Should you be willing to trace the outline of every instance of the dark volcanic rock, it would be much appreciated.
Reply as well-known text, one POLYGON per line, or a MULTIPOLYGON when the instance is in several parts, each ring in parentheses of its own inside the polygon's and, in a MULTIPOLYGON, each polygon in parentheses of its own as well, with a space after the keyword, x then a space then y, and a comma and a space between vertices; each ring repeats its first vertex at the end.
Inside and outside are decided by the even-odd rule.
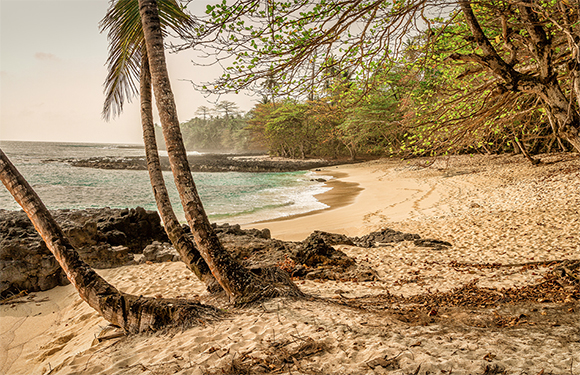
POLYGON ((337 245, 344 245, 355 246, 353 240, 345 235, 325 232, 321 231, 315 231, 304 241, 314 238, 319 238, 323 239, 325 243, 332 246, 337 245))
MULTIPOLYGON (((83 260, 95 268, 108 268, 128 264, 133 260, 133 253, 139 253, 149 244, 154 241, 168 241, 157 212, 147 211, 142 208, 130 209, 105 209, 67 210, 57 210, 51 212, 83 260)), ((0 210, 0 297, 4 298, 11 294, 24 290, 33 291, 46 290, 58 285, 69 283, 59 265, 44 243, 23 211, 12 211, 0 210)))
POLYGON ((398 242, 407 241, 412 241, 420 239, 420 236, 416 234, 411 234, 405 233, 391 229, 387 228, 380 231, 374 232, 364 236, 352 238, 353 242, 360 247, 369 247, 367 248, 378 246, 382 244, 398 242))
POLYGON ((0 297, 4 298, 13 293, 17 293, 21 290, 35 291, 40 290, 46 290, 58 285, 63 285, 68 282, 57 261, 48 250, 24 212, 17 212, 0 210, 0 297))
POLYGON ((357 264, 354 260, 341 251, 334 249, 330 244, 353 244, 346 236, 317 231, 302 242, 283 241, 271 238, 263 232, 255 229, 243 230, 237 225, 231 226, 226 224, 216 226, 216 231, 224 247, 247 267, 252 269, 276 266, 288 272, 293 278, 304 279, 320 279, 370 281, 378 279, 376 272, 369 267, 357 264))
POLYGON ((325 242, 324 238, 313 234, 302 242, 302 246, 298 246, 292 254, 292 259, 299 263, 310 267, 314 267, 331 265, 346 268, 354 264, 354 260, 341 251, 336 250, 331 246, 325 242))
POLYGON ((146 247, 143 251, 143 256, 138 263, 150 262, 157 263, 165 262, 180 261, 181 258, 177 251, 172 247, 170 243, 162 243, 158 241, 154 241, 154 242, 146 247))
POLYGON ((452 244, 446 241, 439 240, 433 239, 417 239, 413 241, 415 246, 424 247, 430 247, 436 250, 442 250, 452 246, 452 244))
MULTIPOLYGON (((285 160, 265 158, 257 158, 250 155, 218 154, 205 154, 188 156, 190 167, 193 172, 224 172, 228 171, 249 172, 284 172, 304 170, 345 163, 340 161, 310 160, 309 159, 299 160, 285 160)), ((85 159, 66 159, 65 161, 74 166, 104 169, 116 169, 147 170, 147 164, 144 157, 94 157, 85 159)), ((160 162, 162 170, 170 171, 170 167, 168 157, 160 157, 160 162)))

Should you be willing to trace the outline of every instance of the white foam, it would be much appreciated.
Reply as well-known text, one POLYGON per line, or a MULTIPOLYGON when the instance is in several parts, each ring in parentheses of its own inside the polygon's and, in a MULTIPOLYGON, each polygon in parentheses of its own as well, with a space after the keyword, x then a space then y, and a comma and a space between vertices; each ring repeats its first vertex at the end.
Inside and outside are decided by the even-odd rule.
MULTIPOLYGON (((190 156, 197 156, 202 155, 205 153, 194 151, 187 151, 187 155, 190 156)), ((165 150, 159 150, 158 152, 160 156, 168 157, 168 152, 165 150)))

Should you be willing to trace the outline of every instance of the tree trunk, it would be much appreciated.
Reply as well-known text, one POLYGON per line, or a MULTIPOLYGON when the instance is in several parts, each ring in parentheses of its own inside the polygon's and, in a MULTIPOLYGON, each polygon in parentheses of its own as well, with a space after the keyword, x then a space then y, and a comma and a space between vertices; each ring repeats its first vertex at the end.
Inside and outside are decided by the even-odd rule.
POLYGON ((140 91, 141 117, 148 170, 157 206, 169 238, 180 255, 182 260, 190 270, 194 272, 200 280, 204 282, 210 292, 214 293, 223 290, 212 275, 210 270, 191 239, 185 232, 173 211, 161 169, 157 146, 153 118, 151 80, 147 52, 143 50, 140 77, 140 91))
MULTIPOLYGON (((557 134, 565 139, 580 153, 580 113, 573 106, 570 100, 564 95, 558 82, 557 74, 553 74, 552 63, 551 42, 541 25, 537 21, 537 17, 526 1, 522 1, 518 6, 521 16, 526 22, 528 32, 533 45, 528 46, 540 66, 540 76, 529 75, 518 72, 501 58, 483 31, 472 9, 470 0, 459 0, 460 7, 476 43, 484 55, 473 54, 466 58, 468 61, 477 62, 485 68, 506 81, 506 86, 509 90, 533 93, 541 97, 547 105, 547 110, 551 112, 557 123, 557 134)), ((453 59, 462 59, 461 55, 455 55, 453 59)))
POLYGON ((567 140, 577 152, 580 152, 580 114, 573 108, 573 104, 566 97, 562 91, 555 77, 546 85, 543 91, 544 98, 542 97, 547 104, 546 108, 551 114, 556 121, 557 127, 557 135, 567 140))
MULTIPOLYGON (((208 220, 193 180, 180 130, 175 103, 166 66, 163 41, 156 0, 139 0, 140 12, 148 55, 154 93, 159 113, 171 168, 184 211, 198 248, 214 276, 233 302, 248 302, 264 296, 271 296, 280 295, 280 291, 245 268, 230 255, 221 244, 208 220)), ((287 287, 292 289, 289 294, 299 293, 295 285, 291 284, 287 287)))
POLYGON ((166 299, 158 299, 147 297, 129 295, 121 292, 102 278, 82 260, 38 196, 29 184, 11 163, 2 150, 0 150, 0 179, 26 213, 38 232, 65 272, 68 279, 77 290, 81 298, 93 308, 106 320, 130 333, 135 333, 157 329, 168 326, 183 325, 191 325, 202 319, 218 317, 218 311, 214 308, 195 302, 166 299))

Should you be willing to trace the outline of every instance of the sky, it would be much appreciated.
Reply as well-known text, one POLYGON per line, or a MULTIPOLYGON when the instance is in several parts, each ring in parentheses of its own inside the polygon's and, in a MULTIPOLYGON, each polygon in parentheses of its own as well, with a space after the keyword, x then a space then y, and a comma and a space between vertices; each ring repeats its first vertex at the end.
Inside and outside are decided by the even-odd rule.
MULTIPOLYGON (((0 140, 107 143, 142 144, 138 97, 124 107, 124 112, 117 118, 108 122, 102 119, 101 114, 104 99, 103 84, 106 76, 107 36, 99 32, 99 22, 105 14, 109 4, 109 0, 0 0, 0 140)), ((196 109, 200 106, 213 107, 216 100, 229 100, 237 103, 241 110, 246 111, 252 108, 257 99, 246 94, 207 98, 201 93, 195 91, 190 83, 182 80, 190 79, 198 83, 220 75, 221 71, 214 67, 208 68, 196 67, 190 61, 196 57, 190 52, 186 51, 178 54, 166 54, 169 73, 175 97, 180 121, 184 122, 195 116, 196 109)), ((204 9, 207 1, 196 0, 192 6, 204 9)))

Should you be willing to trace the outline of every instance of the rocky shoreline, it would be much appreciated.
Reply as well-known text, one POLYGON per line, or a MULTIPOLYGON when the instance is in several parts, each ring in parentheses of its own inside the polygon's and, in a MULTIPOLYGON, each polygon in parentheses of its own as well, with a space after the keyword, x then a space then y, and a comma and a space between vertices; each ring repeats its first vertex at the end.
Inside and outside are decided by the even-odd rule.
MULTIPOLYGON (((83 260, 95 268, 109 268, 129 264, 133 259, 133 253, 141 253, 146 246, 154 241, 168 241, 157 212, 138 208, 132 209, 113 209, 109 208, 78 210, 55 210, 51 212, 83 260)), ((4 298, 24 290, 29 292, 47 290, 56 286, 69 284, 66 276, 58 263, 43 241, 26 215, 23 211, 0 210, 0 297, 4 298)))
MULTIPOLYGON (((308 159, 290 159, 269 157, 266 155, 244 154, 205 154, 201 155, 190 155, 188 158, 192 172, 290 172, 343 164, 346 162, 342 160, 308 159)), ((147 163, 145 157, 95 157, 83 159, 65 159, 64 161, 72 166, 102 169, 112 169, 143 170, 147 170, 147 163)), ((170 167, 169 161, 167 156, 160 156, 160 162, 162 170, 169 171, 170 167)), ((44 162, 51 162, 56 160, 47 160, 44 162)))
MULTIPOLYGON (((288 272, 294 279, 370 281, 377 279, 376 272, 370 267, 358 263, 343 252, 331 247, 337 245, 354 245, 367 248, 405 241, 423 242, 419 245, 441 249, 452 244, 435 240, 422 240, 420 236, 387 229, 360 237, 353 237, 316 231, 303 241, 297 242, 272 239, 268 229, 241 229, 239 225, 214 225, 217 234, 226 249, 249 269, 276 266, 288 272)), ((102 269, 138 264, 180 261, 180 256, 170 244, 157 213, 138 207, 134 209, 114 209, 56 210, 51 212, 83 260, 93 268, 102 269)), ((0 210, 0 298, 4 299, 24 291, 28 293, 47 290, 56 286, 68 284, 66 276, 23 211, 0 210)), ((184 226, 188 233, 190 227, 184 226)))

